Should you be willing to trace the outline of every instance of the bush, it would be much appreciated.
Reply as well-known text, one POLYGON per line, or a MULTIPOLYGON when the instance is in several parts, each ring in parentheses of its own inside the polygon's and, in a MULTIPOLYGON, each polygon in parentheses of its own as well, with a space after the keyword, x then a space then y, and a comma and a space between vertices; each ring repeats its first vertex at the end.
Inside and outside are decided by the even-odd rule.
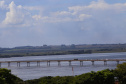
POLYGON ((3 68, 1 69, 0 70, 0 84, 19 84, 24 82, 19 78, 12 74, 11 75, 11 70, 10 70, 3 68))

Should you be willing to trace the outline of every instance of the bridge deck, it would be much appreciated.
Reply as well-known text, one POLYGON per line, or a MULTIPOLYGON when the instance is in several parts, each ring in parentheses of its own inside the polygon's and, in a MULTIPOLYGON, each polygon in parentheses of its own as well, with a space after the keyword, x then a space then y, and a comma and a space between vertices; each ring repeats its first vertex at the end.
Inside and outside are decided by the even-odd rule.
POLYGON ((96 59, 94 60, 90 59, 92 60, 87 59, 85 60, 31 60, 19 61, 0 61, 0 63, 4 63, 13 62, 60 62, 58 61, 63 62, 69 61, 67 62, 72 61, 126 61, 126 59, 96 59))

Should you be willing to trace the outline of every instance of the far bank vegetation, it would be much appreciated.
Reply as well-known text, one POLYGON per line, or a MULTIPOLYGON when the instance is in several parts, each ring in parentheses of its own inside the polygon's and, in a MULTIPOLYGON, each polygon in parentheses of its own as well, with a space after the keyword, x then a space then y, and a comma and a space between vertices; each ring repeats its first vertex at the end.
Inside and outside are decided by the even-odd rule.
POLYGON ((74 54, 83 54, 98 53, 103 53, 118 52, 126 52, 126 44, 84 44, 76 45, 74 44, 70 45, 66 45, 62 44, 64 45, 51 45, 35 46, 23 46, 11 48, 0 48, 0 57, 13 57, 28 56, 38 56, 53 55, 59 55, 74 54))

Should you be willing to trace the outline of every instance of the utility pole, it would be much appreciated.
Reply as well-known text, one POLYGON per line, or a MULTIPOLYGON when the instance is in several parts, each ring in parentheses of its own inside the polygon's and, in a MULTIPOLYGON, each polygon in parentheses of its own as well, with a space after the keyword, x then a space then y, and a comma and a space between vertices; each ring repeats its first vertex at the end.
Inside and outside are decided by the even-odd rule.
POLYGON ((73 77, 74 75, 74 68, 72 67, 73 77))

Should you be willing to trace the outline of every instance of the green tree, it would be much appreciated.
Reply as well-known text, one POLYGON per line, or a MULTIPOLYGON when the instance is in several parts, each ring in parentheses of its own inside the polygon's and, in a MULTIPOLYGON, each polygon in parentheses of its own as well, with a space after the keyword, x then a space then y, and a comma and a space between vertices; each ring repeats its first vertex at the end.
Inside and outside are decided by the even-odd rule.
POLYGON ((0 77, 0 84, 6 84, 6 82, 4 78, 0 77))
POLYGON ((40 82, 38 83, 41 84, 54 84, 52 80, 53 77, 49 76, 41 78, 40 82))
POLYGON ((114 75, 112 71, 108 69, 104 69, 106 70, 98 71, 94 76, 94 84, 113 84, 114 82, 114 75))
POLYGON ((126 62, 125 62, 121 64, 118 64, 116 70, 120 72, 120 74, 126 74, 126 62))
POLYGON ((119 64, 117 66, 116 70, 114 72, 116 77, 117 76, 119 79, 120 84, 126 84, 126 61, 125 63, 119 64))
POLYGON ((91 71, 93 72, 83 74, 76 77, 76 82, 75 80, 76 84, 113 84, 114 82, 114 74, 108 69, 100 71, 96 72, 91 71))
POLYGON ((10 70, 3 68, 1 69, 0 70, 0 84, 18 84, 24 81, 21 80, 21 79, 12 74, 11 75, 11 70, 10 70))
POLYGON ((52 79, 54 84, 74 84, 74 80, 73 82, 74 78, 73 76, 65 76, 63 77, 57 76, 52 79))

